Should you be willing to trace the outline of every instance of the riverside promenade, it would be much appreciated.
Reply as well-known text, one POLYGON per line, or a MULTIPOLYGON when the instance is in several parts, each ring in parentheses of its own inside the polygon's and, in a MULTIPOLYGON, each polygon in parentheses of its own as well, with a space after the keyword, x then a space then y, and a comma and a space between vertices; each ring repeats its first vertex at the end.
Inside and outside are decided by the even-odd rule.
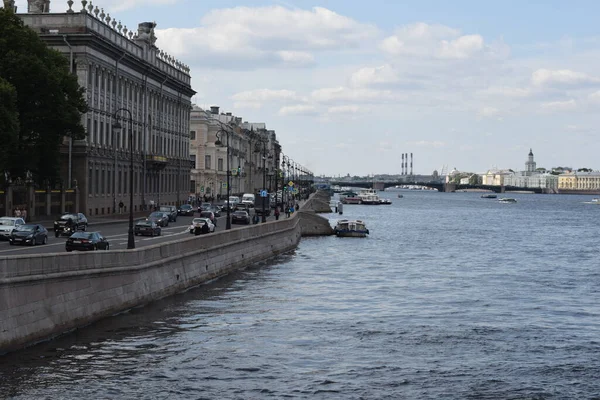
POLYGON ((81 253, 58 253, 5 257, 0 257, 0 354, 19 349, 137 306, 171 295, 296 248, 302 236, 331 235, 332 229, 327 220, 317 213, 328 212, 329 194, 317 192, 301 205, 300 210, 289 217, 207 235, 187 237, 177 240, 129 250, 81 253))

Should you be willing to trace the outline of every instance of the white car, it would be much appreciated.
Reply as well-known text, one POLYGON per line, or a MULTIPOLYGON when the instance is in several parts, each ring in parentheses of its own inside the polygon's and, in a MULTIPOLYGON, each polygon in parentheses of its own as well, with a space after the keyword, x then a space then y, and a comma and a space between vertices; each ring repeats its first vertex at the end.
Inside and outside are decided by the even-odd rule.
POLYGON ((209 233, 211 233, 215 231, 215 226, 211 221, 209 218, 194 218, 189 228, 189 230, 190 234, 194 234, 194 231, 197 226, 201 228, 203 224, 207 223, 209 228, 209 233))
POLYGON ((10 235, 15 228, 20 225, 24 225, 26 221, 19 217, 2 217, 0 220, 0 238, 3 239, 8 240, 10 235))

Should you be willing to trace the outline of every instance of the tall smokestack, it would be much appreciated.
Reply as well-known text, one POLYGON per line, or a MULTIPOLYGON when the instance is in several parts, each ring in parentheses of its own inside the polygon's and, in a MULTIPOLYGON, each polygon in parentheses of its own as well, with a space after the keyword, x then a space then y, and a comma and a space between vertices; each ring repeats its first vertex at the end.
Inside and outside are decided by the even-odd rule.
POLYGON ((413 173, 413 154, 411 151, 410 156, 410 174, 412 177, 413 173))
POLYGON ((401 170, 401 175, 404 175, 404 153, 402 153, 402 157, 401 170))
POLYGON ((408 175, 408 153, 405 153, 405 175, 408 175))

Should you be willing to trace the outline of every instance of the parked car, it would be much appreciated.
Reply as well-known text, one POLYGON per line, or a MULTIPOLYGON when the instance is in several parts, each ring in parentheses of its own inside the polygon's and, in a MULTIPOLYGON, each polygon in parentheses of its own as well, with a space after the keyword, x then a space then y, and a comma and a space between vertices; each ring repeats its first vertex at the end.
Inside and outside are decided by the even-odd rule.
POLYGON ((159 208, 159 212, 163 212, 167 214, 170 222, 176 222, 178 214, 178 211, 176 206, 168 205, 166 206, 160 206, 159 208))
POLYGON ((87 231, 88 221, 84 214, 80 213, 68 213, 61 216, 58 220, 54 221, 54 231, 55 237, 59 237, 61 235, 70 235, 77 231, 87 231))
POLYGON ((12 232, 17 226, 24 225, 25 223, 24 219, 19 217, 2 217, 0 220, 0 239, 8 240, 12 232))
POLYGON ((185 216, 193 216, 195 211, 193 207, 189 204, 184 204, 180 206, 178 210, 178 215, 185 216))
POLYGON ((246 224, 250 224, 250 216, 248 212, 247 211, 243 211, 239 210, 241 211, 234 211, 232 215, 231 216, 231 222, 232 224, 237 223, 246 224))
POLYGON ((90 250, 109 250, 110 245, 107 239, 102 236, 99 232, 74 232, 67 240, 65 246, 67 252, 70 252, 74 250, 79 250, 83 251, 90 250))
POLYGON ((10 245, 23 244, 27 244, 32 246, 38 244, 46 244, 48 237, 48 232, 46 228, 39 224, 23 224, 15 227, 10 236, 9 241, 10 245))
POLYGON ((161 236, 161 228, 155 221, 149 220, 140 220, 135 223, 134 229, 134 233, 136 236, 138 235, 161 236))
POLYGON ((200 217, 202 218, 194 218, 189 228, 189 230, 190 234, 194 234, 194 231, 196 227, 200 227, 204 224, 207 223, 209 228, 209 232, 211 233, 215 231, 215 225, 208 218, 204 218, 200 217))
POLYGON ((147 220, 152 221, 153 221, 158 225, 162 227, 164 227, 168 226, 169 222, 169 218, 167 214, 163 212, 159 211, 156 211, 151 213, 147 219, 147 220))

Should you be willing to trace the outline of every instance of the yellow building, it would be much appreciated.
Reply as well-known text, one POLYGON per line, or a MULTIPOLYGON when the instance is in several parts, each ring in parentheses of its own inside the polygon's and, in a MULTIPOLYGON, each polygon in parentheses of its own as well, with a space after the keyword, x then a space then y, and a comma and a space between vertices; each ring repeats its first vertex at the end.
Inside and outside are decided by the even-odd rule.
POLYGON ((591 192, 600 191, 600 172, 596 171, 592 172, 573 172, 562 174, 558 176, 558 187, 559 191, 568 192, 572 191, 575 192, 591 192))

